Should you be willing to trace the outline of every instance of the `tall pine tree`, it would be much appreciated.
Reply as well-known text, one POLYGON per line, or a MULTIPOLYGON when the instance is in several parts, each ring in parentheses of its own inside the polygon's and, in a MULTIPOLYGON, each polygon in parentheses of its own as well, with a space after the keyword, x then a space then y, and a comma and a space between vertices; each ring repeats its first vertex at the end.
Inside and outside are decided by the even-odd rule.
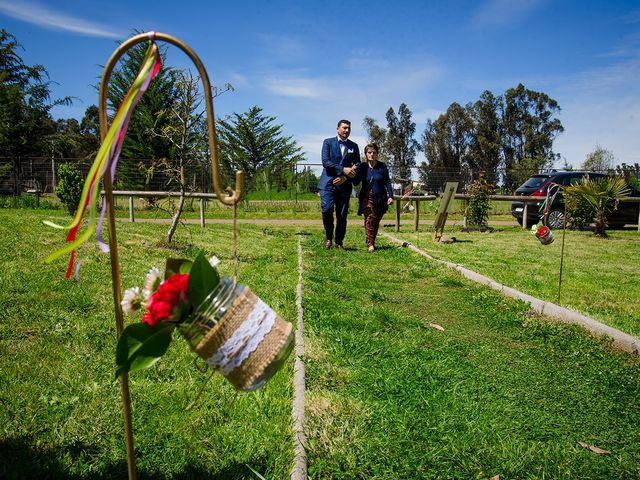
POLYGON ((294 169, 295 164, 304 160, 301 147, 289 136, 284 136, 282 132, 282 125, 273 124, 277 117, 262 114, 262 108, 253 105, 247 112, 240 114, 235 112, 229 120, 222 119, 217 121, 217 131, 221 168, 227 181, 231 180, 234 170, 244 170, 249 188, 254 188, 258 180, 258 174, 262 174, 259 181, 264 183, 265 190, 275 183, 278 188, 286 186, 282 184, 285 175, 294 169))

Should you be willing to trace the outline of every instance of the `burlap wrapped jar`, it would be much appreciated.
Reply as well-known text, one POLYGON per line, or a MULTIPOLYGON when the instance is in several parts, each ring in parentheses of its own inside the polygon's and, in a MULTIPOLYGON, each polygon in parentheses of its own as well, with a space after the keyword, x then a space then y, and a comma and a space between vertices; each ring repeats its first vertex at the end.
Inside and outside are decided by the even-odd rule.
POLYGON ((195 353, 205 360, 209 366, 225 376, 238 390, 251 391, 260 387, 284 364, 293 347, 294 337, 291 324, 285 321, 250 290, 247 286, 236 283, 227 277, 223 277, 218 285, 207 297, 201 306, 194 312, 192 320, 181 332, 195 353))

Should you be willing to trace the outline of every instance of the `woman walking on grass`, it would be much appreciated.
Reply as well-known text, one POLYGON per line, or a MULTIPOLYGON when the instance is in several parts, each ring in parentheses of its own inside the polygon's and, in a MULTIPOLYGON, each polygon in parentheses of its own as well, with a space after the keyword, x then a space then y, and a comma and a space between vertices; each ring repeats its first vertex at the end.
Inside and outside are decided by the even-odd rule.
POLYGON ((388 169, 385 164, 377 160, 379 148, 374 142, 366 146, 364 150, 366 161, 359 165, 354 184, 362 182, 362 186, 359 193, 359 204, 358 215, 364 215, 365 237, 369 253, 373 253, 375 249, 375 241, 378 231, 380 222, 388 207, 393 201, 393 192, 388 169))

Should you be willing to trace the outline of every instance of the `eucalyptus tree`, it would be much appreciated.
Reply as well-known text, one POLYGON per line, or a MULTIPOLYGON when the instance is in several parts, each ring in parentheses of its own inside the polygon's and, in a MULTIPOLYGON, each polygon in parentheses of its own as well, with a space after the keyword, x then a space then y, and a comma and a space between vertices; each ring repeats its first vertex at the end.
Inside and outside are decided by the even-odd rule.
POLYGON ((386 149, 387 130, 379 125, 376 120, 369 116, 365 116, 362 125, 367 134, 367 139, 368 143, 375 143, 378 147, 378 160, 387 163, 389 159, 389 156, 386 149))
POLYGON ((428 120, 422 138, 422 147, 428 164, 421 169, 422 176, 427 176, 427 183, 430 191, 440 191, 447 181, 459 180, 462 167, 468 166, 473 128, 473 122, 466 109, 454 101, 449 107, 446 112, 442 114, 434 121, 428 120))
POLYGON ((398 107, 398 114, 396 114, 391 106, 386 113, 387 127, 384 147, 389 158, 389 167, 391 171, 392 177, 404 185, 410 181, 412 176, 411 169, 416 166, 416 162, 415 158, 420 146, 414 137, 416 125, 411 119, 412 113, 404 102, 398 107))
POLYGON ((507 186, 513 186, 519 179, 527 177, 539 169, 551 167, 559 156, 553 152, 553 143, 555 139, 564 129, 559 119, 554 117, 561 109, 556 101, 546 94, 525 88, 521 83, 514 88, 508 89, 502 97, 501 114, 501 144, 506 172, 507 186))
POLYGON ((468 114, 473 123, 467 160, 475 178, 479 172, 485 172, 486 178, 489 182, 497 182, 497 173, 501 160, 500 150, 501 144, 499 111, 500 99, 490 91, 486 89, 475 103, 467 106, 468 114))

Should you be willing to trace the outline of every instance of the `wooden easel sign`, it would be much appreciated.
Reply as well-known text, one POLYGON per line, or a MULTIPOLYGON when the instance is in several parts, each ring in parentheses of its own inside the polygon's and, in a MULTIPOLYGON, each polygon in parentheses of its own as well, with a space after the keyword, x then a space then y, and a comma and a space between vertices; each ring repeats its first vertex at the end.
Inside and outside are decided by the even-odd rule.
POLYGON ((442 237, 444 228, 448 215, 453 209, 453 200, 458 187, 458 182, 447 182, 442 196, 438 211, 435 217, 434 226, 434 232, 432 238, 434 242, 439 242, 442 237))

